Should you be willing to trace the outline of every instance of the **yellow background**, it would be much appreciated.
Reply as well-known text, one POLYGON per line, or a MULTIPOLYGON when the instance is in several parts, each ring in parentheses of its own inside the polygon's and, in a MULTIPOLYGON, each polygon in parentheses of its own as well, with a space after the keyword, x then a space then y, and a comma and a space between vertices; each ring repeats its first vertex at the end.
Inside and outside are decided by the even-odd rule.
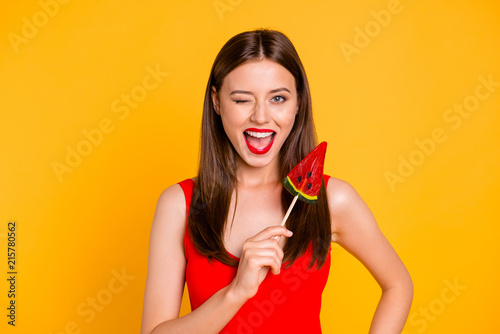
MULTIPOLYGON (((262 0, 178 1, 31 1, 11 2, 3 7, 0 23, 0 169, 1 304, 3 333, 139 333, 143 291, 146 277, 149 230, 157 198, 164 188, 196 173, 202 100, 211 64, 222 45, 234 34, 263 26, 284 31, 295 44, 310 79, 318 136, 329 143, 325 172, 350 182, 368 203, 383 230, 411 272, 416 293, 405 333, 494 333, 500 295, 498 225, 500 86, 478 88, 484 98, 473 100, 481 77, 500 83, 500 7, 497 1, 406 0, 396 1, 266 1, 262 0), (7 326, 8 299, 6 242, 7 222, 17 220, 17 327, 7 326), (67 149, 78 148, 87 154, 58 180, 53 163, 66 164, 67 149), (465 103, 478 103, 460 125, 445 120, 448 108, 465 103), (390 187, 386 172, 397 174, 400 161, 411 157, 420 164, 390 187), (429 154, 418 153, 417 142, 432 138, 433 129, 441 129, 444 137, 429 154), (96 129, 104 120, 111 129, 89 149, 82 131, 96 129), (126 116, 121 95, 147 93, 126 116), (374 12, 392 10, 390 22, 377 23, 374 12), (164 72, 157 82, 149 79, 148 69, 164 72), (347 55, 340 46, 357 47, 357 52, 347 55), (116 273, 124 271, 127 278, 122 282, 116 279, 116 273), (368 28, 368 40, 356 36, 368 28), (97 300, 98 311, 91 311, 91 300, 97 300), (145 91, 144 79, 151 89, 145 91), (448 285, 460 285, 454 291, 448 285)), ((332 268, 324 297, 321 317, 324 333, 366 333, 381 291, 361 263, 340 248, 334 245, 332 268)), ((184 302, 183 315, 190 307, 184 302)))

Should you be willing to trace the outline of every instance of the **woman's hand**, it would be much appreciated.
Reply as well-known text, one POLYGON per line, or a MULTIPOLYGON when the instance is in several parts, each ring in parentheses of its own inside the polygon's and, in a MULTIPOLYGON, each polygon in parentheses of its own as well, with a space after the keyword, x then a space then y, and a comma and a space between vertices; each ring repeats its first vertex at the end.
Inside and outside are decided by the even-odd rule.
POLYGON ((259 286, 266 276, 270 268, 272 273, 276 275, 280 273, 281 266, 284 255, 283 251, 278 241, 273 237, 280 236, 291 237, 293 233, 284 227, 280 226, 273 226, 265 229, 246 241, 243 245, 237 273, 229 287, 230 291, 240 298, 247 300, 256 294, 259 286))

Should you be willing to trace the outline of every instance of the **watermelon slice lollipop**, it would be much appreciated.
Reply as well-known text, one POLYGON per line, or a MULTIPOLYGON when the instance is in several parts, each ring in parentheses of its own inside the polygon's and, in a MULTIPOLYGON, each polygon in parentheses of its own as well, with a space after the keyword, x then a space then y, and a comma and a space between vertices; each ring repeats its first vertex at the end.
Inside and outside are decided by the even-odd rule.
POLYGON ((285 187, 292 195, 297 196, 303 201, 310 204, 315 204, 317 201, 317 196, 321 187, 323 176, 323 171, 327 145, 327 142, 322 142, 315 148, 298 164, 297 164, 283 180, 283 184, 285 187))
POLYGON ((284 186, 291 194, 295 196, 281 224, 283 227, 287 219, 297 200, 298 199, 310 204, 315 204, 317 201, 317 197, 322 184, 324 163, 326 153, 327 143, 322 141, 318 146, 311 151, 299 164, 297 164, 283 180, 282 182, 284 186))

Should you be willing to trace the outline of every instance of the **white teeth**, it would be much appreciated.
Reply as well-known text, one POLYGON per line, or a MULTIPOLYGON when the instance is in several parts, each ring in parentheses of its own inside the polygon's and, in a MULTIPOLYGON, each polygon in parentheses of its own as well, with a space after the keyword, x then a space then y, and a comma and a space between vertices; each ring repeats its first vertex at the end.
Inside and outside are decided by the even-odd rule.
POLYGON ((271 136, 274 133, 272 132, 259 132, 249 131, 245 131, 247 134, 253 137, 259 138, 263 138, 271 136))

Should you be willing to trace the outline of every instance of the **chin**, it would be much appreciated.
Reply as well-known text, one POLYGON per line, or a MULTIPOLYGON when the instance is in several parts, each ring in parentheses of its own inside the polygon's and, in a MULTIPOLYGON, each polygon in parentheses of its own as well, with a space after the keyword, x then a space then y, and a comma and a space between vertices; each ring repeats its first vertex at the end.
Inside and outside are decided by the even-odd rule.
POLYGON ((269 152, 265 155, 260 155, 260 156, 249 153, 246 155, 244 159, 242 159, 245 164, 251 167, 258 168, 266 167, 272 163, 278 158, 276 153, 274 155, 270 152, 269 152))

